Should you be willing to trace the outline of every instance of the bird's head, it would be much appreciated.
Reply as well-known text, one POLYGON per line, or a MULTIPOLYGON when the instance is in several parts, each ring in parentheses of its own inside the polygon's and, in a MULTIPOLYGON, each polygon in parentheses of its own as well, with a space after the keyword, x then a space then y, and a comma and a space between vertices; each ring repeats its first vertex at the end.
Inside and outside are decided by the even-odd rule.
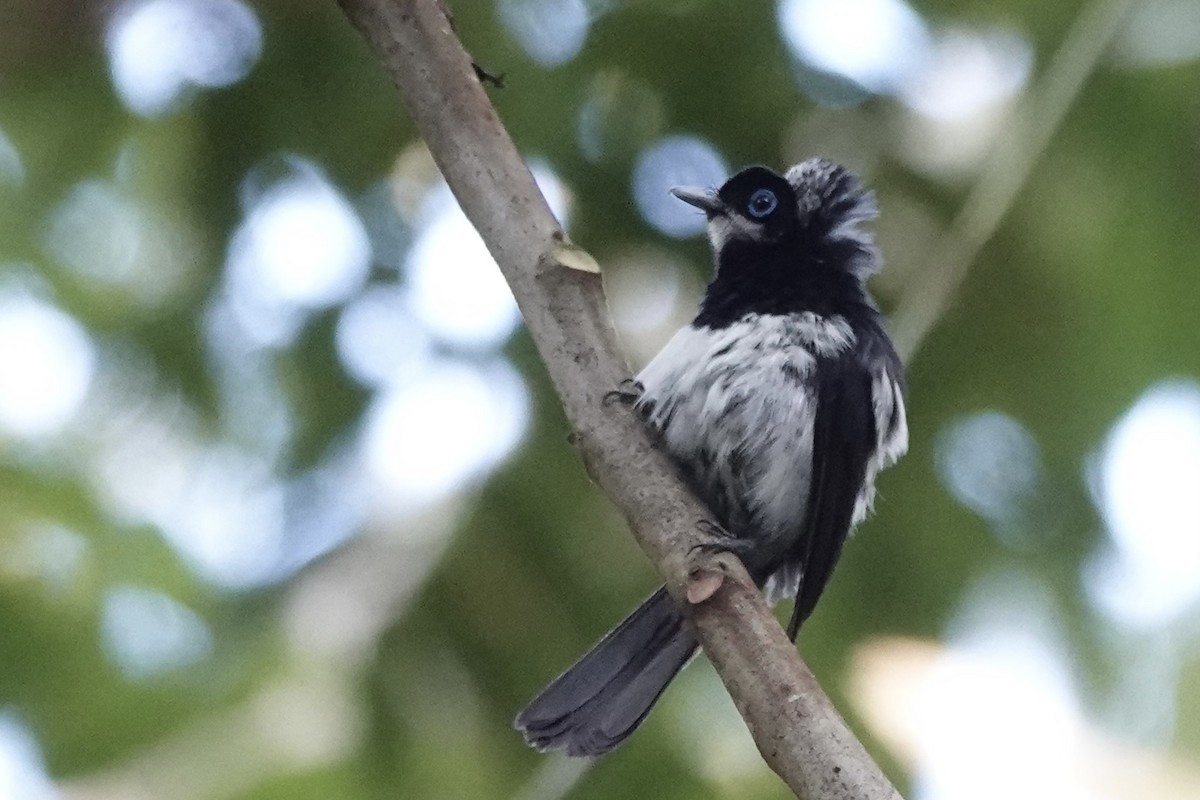
POLYGON ((775 272, 831 266, 863 280, 876 270, 878 260, 870 234, 858 225, 877 216, 876 199, 850 171, 827 159, 812 158, 792 167, 783 175, 762 166, 748 167, 727 180, 718 190, 679 186, 671 190, 676 197, 704 211, 708 221, 708 231, 720 273, 730 269, 743 274, 769 267, 775 272))

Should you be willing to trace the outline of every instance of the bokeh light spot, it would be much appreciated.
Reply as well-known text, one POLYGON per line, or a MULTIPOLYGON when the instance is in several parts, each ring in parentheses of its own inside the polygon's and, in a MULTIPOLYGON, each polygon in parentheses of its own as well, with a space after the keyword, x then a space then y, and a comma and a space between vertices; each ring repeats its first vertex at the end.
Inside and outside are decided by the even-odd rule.
POLYGON ((369 264, 370 250, 365 230, 348 202, 317 173, 302 169, 269 189, 257 202, 234 238, 231 248, 231 269, 251 271, 260 290, 266 295, 295 306, 319 308, 341 301, 356 290, 364 278, 369 264))
POLYGON ((208 626, 195 612, 163 593, 133 586, 119 585, 109 590, 104 597, 101 626, 101 635, 105 652, 127 678, 137 680, 144 679, 198 662, 211 654, 213 645, 208 626))
POLYGON ((447 192, 431 201, 436 208, 428 222, 422 226, 408 258, 406 272, 412 297, 412 309, 428 330, 440 339, 460 346, 485 349, 500 346, 518 325, 520 315, 510 289, 498 267, 475 230, 447 192))
POLYGON ((110 302, 114 294, 146 306, 160 306, 177 297, 185 287, 199 260, 194 241, 186 228, 164 217, 158 210, 147 208, 136 197, 113 182, 91 179, 76 184, 51 215, 45 238, 46 250, 56 261, 79 277, 81 288, 110 302))
POLYGON ((1200 58, 1200 4, 1194 0, 1140 0, 1132 5, 1126 17, 1126 24, 1117 39, 1115 49, 1117 57, 1125 66, 1148 68, 1163 67, 1185 63, 1200 58))
POLYGON ((53 306, 33 298, 0 295, 0 427, 22 437, 44 436, 57 432, 75 415, 87 395, 95 367, 95 354, 91 340, 81 325, 68 315, 53 306))
POLYGON ((1192 380, 1161 383, 1149 389, 1115 425, 1092 469, 1098 504, 1110 536, 1111 548, 1098 554, 1085 574, 1087 589, 1098 606, 1112 617, 1131 625, 1160 625, 1171 620, 1200 601, 1200 385, 1192 380))
POLYGON ((38 743, 31 732, 11 712, 0 713, 0 798, 7 800, 53 800, 58 796, 46 772, 38 743))
POLYGON ((568 62, 577 55, 585 43, 591 21, 589 9, 585 0, 499 0, 498 13, 503 25, 533 60, 544 67, 553 67, 568 62))
POLYGON ((336 332, 336 345, 341 362, 355 379, 366 386, 383 386, 398 382, 419 372, 431 356, 431 338, 413 315, 404 292, 396 287, 375 286, 368 289, 343 309, 339 317, 336 332))
POLYGON ((439 500, 479 477, 505 457, 519 443, 529 422, 529 396, 521 376, 500 359, 479 367, 453 361, 441 364, 413 383, 389 390, 378 397, 367 414, 364 432, 367 469, 375 478, 383 504, 399 503, 401 510, 413 511, 421 505, 439 500))
POLYGON ((199 575, 215 583, 230 586, 251 586, 277 579, 284 547, 283 536, 284 517, 283 488, 253 457, 224 448, 214 448, 201 454, 184 467, 189 470, 178 489, 178 506, 165 510, 163 532, 199 575))
POLYGON ((38 520, 29 522, 16 536, 0 536, 0 578, 33 579, 40 581, 49 594, 56 595, 67 593, 78 585, 80 574, 89 554, 89 540, 79 533, 56 523, 38 520))
POLYGON ((1080 712, 1077 686, 1064 653, 1058 615, 1043 587, 1020 574, 992 574, 977 582, 960 610, 948 637, 948 648, 925 679, 912 710, 917 754, 916 796, 922 800, 957 800, 964 797, 992 800, 1016 796, 1063 800, 1083 800, 1087 795, 1074 770, 1073 758, 1081 746, 1080 712))
POLYGON ((900 117, 896 144, 901 156, 913 167, 936 178, 949 181, 963 180, 972 176, 994 150, 997 140, 1007 132, 1018 100, 1027 85, 1033 69, 1033 47, 1019 32, 1004 28, 980 30, 958 27, 940 32, 924 65, 896 88, 899 98, 910 113, 900 117))
POLYGON ((977 114, 1013 97, 1026 85, 1032 70, 1034 52, 1029 42, 1017 32, 1005 28, 980 32, 959 28, 948 30, 937 38, 929 62, 900 87, 900 100, 919 113, 936 120, 955 121, 977 114))
POLYGON ((662 99, 650 85, 617 72, 606 72, 597 76, 593 81, 586 99, 579 109, 576 120, 577 139, 580 149, 589 160, 595 162, 629 159, 661 134, 666 117, 662 99))
POLYGON ((257 170, 247 177, 243 191, 248 208, 246 217, 232 238, 227 258, 227 274, 234 310, 247 333, 264 344, 285 345, 307 312, 341 302, 357 292, 367 278, 372 256, 368 233, 350 203, 330 184, 317 166, 301 158, 284 158, 280 166, 283 175, 265 175, 257 170))
POLYGON ((146 116, 158 115, 174 107, 192 87, 211 88, 226 86, 243 79, 258 59, 262 49, 262 31, 252 8, 237 0, 133 0, 122 5, 112 17, 107 34, 107 45, 112 79, 121 98, 133 112, 146 116))
POLYGON ((638 209, 650 225, 667 235, 680 238, 698 234, 706 230, 706 220, 703 213, 670 195, 669 190, 676 186, 718 187, 729 175, 729 169, 724 160, 712 145, 697 136, 677 135, 664 138, 642 152, 636 163, 633 176, 633 196, 638 209))
POLYGON ((1042 478, 1042 467, 1039 449, 1035 440, 1026 428, 1013 418, 996 411, 988 411, 956 420, 943 431, 937 442, 936 461, 939 476, 958 501, 995 525, 1005 525, 1017 521, 1025 511, 1042 478))
POLYGON ((689 323, 695 314, 696 302, 702 286, 696 270, 676 253, 666 248, 644 246, 611 256, 605 263, 605 289, 613 319, 631 363, 636 370, 645 365, 681 327, 689 323))
POLYGON ((284 488, 274 474, 269 457, 225 443, 212 444, 200 438, 192 411, 176 397, 155 397, 139 406, 126 407, 99 421, 96 461, 91 471, 99 494, 112 517, 127 524, 152 524, 194 573, 215 585, 236 588, 260 585, 279 578, 284 551, 284 488))
POLYGON ((929 48, 929 35, 920 16, 902 0, 780 0, 777 11, 778 22, 785 42, 800 60, 816 69, 844 77, 874 92, 889 91, 919 67, 929 48))
MULTIPOLYGON (((405 265, 412 311, 433 335, 444 342, 460 347, 481 350, 493 349, 504 343, 520 321, 520 314, 510 290, 496 263, 444 184, 440 183, 426 198, 422 212, 423 221, 405 265)), ((566 227, 569 208, 567 189, 548 166, 534 162, 531 170, 555 217, 566 227)))

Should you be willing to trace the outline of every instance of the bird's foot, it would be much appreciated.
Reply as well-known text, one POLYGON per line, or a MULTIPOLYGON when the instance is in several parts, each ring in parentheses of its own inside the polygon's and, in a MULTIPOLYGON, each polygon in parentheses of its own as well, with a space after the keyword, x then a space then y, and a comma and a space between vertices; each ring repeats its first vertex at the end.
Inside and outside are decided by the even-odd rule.
POLYGON ((607 405, 617 402, 627 406, 633 406, 644 394, 645 388, 640 382, 634 379, 628 378, 622 381, 617 388, 606 393, 603 398, 602 402, 607 405))
POLYGON ((703 519, 696 522, 696 527, 702 536, 703 540, 692 547, 690 553, 694 555, 699 554, 704 555, 722 553, 730 553, 745 561, 746 556, 750 555, 755 548, 755 543, 750 540, 737 537, 732 534, 716 523, 710 520, 703 519))
POLYGON ((752 543, 734 536, 710 520, 700 520, 696 526, 704 540, 690 548, 689 557, 693 564, 688 572, 688 583, 686 595, 689 603, 694 605, 705 602, 721 588, 729 571, 729 565, 720 556, 730 554, 742 559, 751 551, 752 543))

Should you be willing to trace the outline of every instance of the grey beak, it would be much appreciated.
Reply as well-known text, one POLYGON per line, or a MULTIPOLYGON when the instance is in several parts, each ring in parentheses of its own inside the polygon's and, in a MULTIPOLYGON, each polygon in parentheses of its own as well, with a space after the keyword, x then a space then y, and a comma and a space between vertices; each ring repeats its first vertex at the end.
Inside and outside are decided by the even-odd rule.
POLYGON ((672 188, 669 192, 679 199, 702 210, 710 217, 725 213, 726 209, 725 205, 713 190, 696 187, 681 186, 672 188))

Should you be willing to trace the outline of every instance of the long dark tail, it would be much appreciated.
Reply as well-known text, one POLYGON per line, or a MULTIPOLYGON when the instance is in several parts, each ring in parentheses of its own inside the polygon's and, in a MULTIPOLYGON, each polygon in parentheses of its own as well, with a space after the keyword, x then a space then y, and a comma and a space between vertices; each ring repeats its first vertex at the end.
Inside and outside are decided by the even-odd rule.
POLYGON ((531 745, 541 750, 564 749, 572 756, 591 756, 606 753, 622 742, 639 726, 669 683, 694 654, 698 645, 671 597, 664 588, 658 590, 563 674, 551 683, 519 713, 514 723, 531 745))

